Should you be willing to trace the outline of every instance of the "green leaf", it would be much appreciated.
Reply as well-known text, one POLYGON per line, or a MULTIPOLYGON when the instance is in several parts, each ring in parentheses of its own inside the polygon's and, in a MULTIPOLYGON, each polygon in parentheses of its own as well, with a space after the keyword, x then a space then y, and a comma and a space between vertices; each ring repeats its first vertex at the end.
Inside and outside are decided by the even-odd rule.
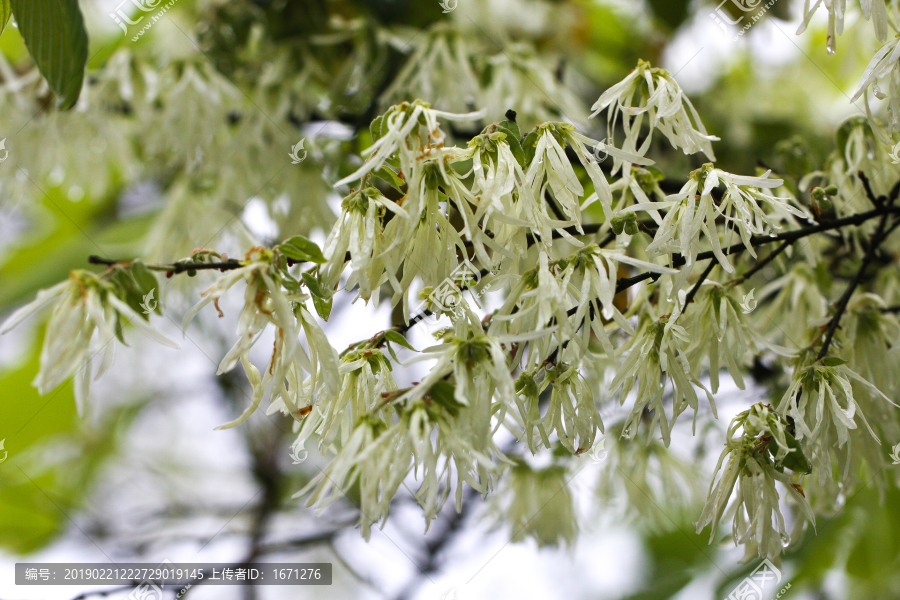
POLYGON ((9 0, 0 0, 0 33, 1 35, 5 27, 9 20, 11 13, 11 8, 9 0))
POLYGON ((305 272, 300 275, 312 296, 313 302, 317 313, 323 320, 327 321, 330 315, 333 305, 333 294, 322 286, 318 279, 309 272, 305 272))
POLYGON ((333 298, 325 299, 313 296, 313 303, 317 313, 323 320, 327 321, 330 316, 333 305, 333 298))
POLYGON ((387 341, 395 343, 403 346, 413 351, 417 351, 410 343, 402 334, 397 331, 393 329, 389 329, 384 332, 384 336, 387 341))
POLYGON ((841 358, 828 356, 822 359, 822 363, 826 366, 833 367, 842 365, 847 363, 847 361, 841 358))
POLYGON ((517 123, 512 121, 505 120, 498 123, 498 127, 509 131, 517 141, 521 141, 521 134, 517 123))
POLYGON ((458 415, 459 411, 464 405, 455 399, 455 386, 444 380, 440 380, 432 385, 427 395, 432 398, 435 402, 445 409, 448 413, 454 417, 458 415))
POLYGON ((405 193, 402 188, 407 183, 391 169, 383 166, 371 172, 373 175, 385 181, 400 193, 405 193))
POLYGON ((509 144, 512 153, 523 169, 526 169, 526 164, 525 153, 522 148, 519 138, 512 130, 505 128, 501 126, 498 126, 498 130, 506 134, 507 136, 505 141, 509 144))
POLYGON ((538 134, 534 131, 533 131, 527 135, 523 143, 523 150, 525 154, 525 162, 530 165, 534 158, 536 149, 536 145, 538 141, 538 134))
POLYGON ((138 290, 143 296, 158 287, 158 281, 156 277, 144 264, 141 260, 134 260, 130 267, 131 273, 137 285, 138 290))
POLYGON ((326 297, 330 297, 330 294, 327 294, 319 281, 315 276, 308 272, 302 272, 301 276, 305 285, 313 296, 326 297))
POLYGON ((88 38, 77 0, 9 0, 21 35, 38 68, 60 100, 61 109, 71 108, 80 96, 88 54, 88 38))
MULTIPOLYGON (((783 460, 775 462, 799 474, 808 474, 812 472, 812 465, 805 455, 799 442, 789 433, 785 431, 785 436, 788 448, 790 451, 783 460)), ((774 437, 771 443, 777 446, 777 442, 774 437)))
POLYGON ((311 262, 320 264, 327 262, 320 249, 315 243, 300 235, 295 235, 276 247, 282 254, 296 261, 300 261, 311 262))
POLYGON ((384 116, 380 115, 373 120, 370 125, 370 131, 372 138, 373 143, 379 139, 384 136, 383 130, 383 126, 384 116))

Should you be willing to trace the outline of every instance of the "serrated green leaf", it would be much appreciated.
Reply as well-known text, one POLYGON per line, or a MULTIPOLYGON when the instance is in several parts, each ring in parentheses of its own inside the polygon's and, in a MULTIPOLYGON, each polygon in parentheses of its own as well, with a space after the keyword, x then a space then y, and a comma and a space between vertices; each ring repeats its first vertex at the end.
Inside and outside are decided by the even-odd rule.
POLYGON ((284 255, 296 261, 303 261, 321 264, 327 262, 320 249, 315 243, 300 235, 296 235, 281 243, 277 248, 284 255))
POLYGON ((79 97, 83 82, 85 69, 88 58, 88 38, 77 0, 9 0, 20 33, 39 70, 60 100, 60 108, 65 109, 71 108, 79 97))
POLYGON ((373 143, 379 139, 384 135, 382 131, 384 116, 380 115, 371 122, 370 127, 370 131, 372 138, 373 143))
POLYGON ((416 350, 410 343, 402 334, 397 331, 393 329, 389 329, 384 332, 384 336, 387 341, 398 344, 407 348, 415 352, 416 350))

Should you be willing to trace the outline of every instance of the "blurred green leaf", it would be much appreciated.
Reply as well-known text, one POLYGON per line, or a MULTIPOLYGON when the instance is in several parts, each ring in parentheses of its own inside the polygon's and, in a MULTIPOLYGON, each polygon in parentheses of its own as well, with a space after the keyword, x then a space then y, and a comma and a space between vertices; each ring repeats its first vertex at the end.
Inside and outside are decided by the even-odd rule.
POLYGON ((73 106, 80 95, 88 56, 88 39, 77 0, 11 0, 11 7, 21 34, 36 64, 52 89, 60 98, 61 107, 67 109, 73 106))

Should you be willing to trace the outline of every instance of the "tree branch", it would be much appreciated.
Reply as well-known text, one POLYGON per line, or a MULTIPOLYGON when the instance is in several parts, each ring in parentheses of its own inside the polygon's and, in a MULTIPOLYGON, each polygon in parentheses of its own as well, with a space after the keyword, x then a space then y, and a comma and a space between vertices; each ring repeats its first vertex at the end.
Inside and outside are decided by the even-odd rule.
POLYGON ((891 232, 900 224, 900 220, 896 221, 889 229, 885 230, 888 216, 886 213, 882 218, 876 231, 871 237, 869 246, 862 262, 855 276, 837 303, 835 315, 831 319, 821 349, 817 356, 816 361, 820 360, 826 356, 842 317, 855 290, 861 282, 865 272, 874 257, 877 248, 891 232))

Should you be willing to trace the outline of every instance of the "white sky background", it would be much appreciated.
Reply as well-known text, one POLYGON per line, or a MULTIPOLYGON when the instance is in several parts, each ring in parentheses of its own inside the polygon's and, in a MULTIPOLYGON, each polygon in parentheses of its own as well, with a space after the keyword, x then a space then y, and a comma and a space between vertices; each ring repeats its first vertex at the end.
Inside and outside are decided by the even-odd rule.
MULTIPOLYGON (((92 387, 89 411, 131 400, 133 389, 155 396, 154 403, 132 427, 124 453, 106 469, 85 513, 68 515, 76 522, 60 540, 33 556, 19 557, 0 553, 0 597, 4 600, 68 600, 97 586, 26 587, 13 585, 13 566, 16 561, 107 563, 107 555, 116 560, 140 560, 104 546, 102 551, 78 528, 95 519, 129 532, 135 539, 166 534, 151 522, 133 523, 134 516, 163 508, 174 492, 187 495, 184 501, 222 507, 226 514, 192 520, 181 529, 197 537, 155 549, 141 561, 229 562, 243 559, 247 541, 227 531, 241 526, 246 510, 230 521, 228 511, 238 509, 254 497, 256 484, 247 477, 248 458, 240 432, 212 430, 235 415, 225 414, 211 378, 225 349, 215 347, 193 326, 194 340, 210 346, 199 349, 186 339, 177 353, 137 339, 137 331, 125 334, 136 342, 132 351, 120 352, 114 368, 92 387), (200 545, 228 522, 228 526, 198 553, 200 545), (162 467, 181 469, 176 476, 162 467), (220 490, 235 496, 223 498, 220 490)), ((512 545, 508 527, 492 530, 489 522, 474 522, 452 542, 443 560, 448 567, 424 582, 415 600, 439 600, 453 589, 457 600, 521 598, 613 599, 637 590, 644 584, 646 564, 639 536, 626 525, 601 518, 593 523, 585 519, 578 543, 572 550, 538 549, 533 541, 512 545)), ((328 587, 260 587, 262 599, 391 598, 417 571, 406 554, 413 556, 424 527, 421 512, 400 510, 393 514, 384 532, 375 529, 367 545, 353 529, 338 539, 337 545, 348 562, 387 595, 358 584, 326 550, 267 558, 273 560, 334 562, 335 585, 328 587)), ((711 85, 717 72, 745 47, 749 46, 760 70, 796 60, 801 49, 774 28, 780 27, 792 37, 798 23, 760 23, 742 40, 732 43, 702 10, 668 48, 664 66, 672 71, 685 89, 695 93, 711 85)), ((337 349, 389 327, 390 311, 387 305, 374 309, 362 303, 340 306, 336 300, 335 315, 324 329, 337 349)), ((269 540, 276 541, 316 530, 317 520, 298 500, 296 515, 276 519, 269 540)), ((738 392, 725 375, 718 396, 720 425, 757 398, 752 391, 738 392)), ((579 507, 591 506, 597 466, 589 465, 571 481, 579 507)), ((264 206, 252 202, 244 216, 251 228, 267 237, 274 235, 264 206)), ((189 595, 194 600, 240 598, 237 587, 201 586, 189 595)), ((676 598, 711 597, 714 576, 700 577, 676 598)), ((227 315, 223 329, 231 340, 240 292, 235 289, 222 304, 227 315)), ((6 361, 24 341, 22 335, 0 337, 0 356, 6 361)), ((741 557, 741 550, 717 551, 711 547, 707 552, 721 565, 731 566, 741 557)), ((153 321, 170 337, 181 340, 176 326, 156 316, 153 321)), ((410 337, 419 350, 430 343, 421 326, 410 337)), ((266 426, 264 407, 250 419, 257 426, 266 426)), ((852 107, 835 105, 835 119, 852 112, 852 107)), ((312 449, 310 463, 289 468, 308 468, 319 457, 312 449)), ((800 600, 808 596, 792 589, 790 597, 800 600)), ((619 1, 615 3, 633 9, 634 3, 619 1)), ((284 461, 290 463, 288 447, 284 448, 284 461)), ((710 472, 718 453, 711 452, 710 472)), ((256 350, 271 346, 261 341, 256 350)), ((113 8, 118 2, 101 2, 113 8)), ((813 24, 821 26, 823 14, 813 24)))

